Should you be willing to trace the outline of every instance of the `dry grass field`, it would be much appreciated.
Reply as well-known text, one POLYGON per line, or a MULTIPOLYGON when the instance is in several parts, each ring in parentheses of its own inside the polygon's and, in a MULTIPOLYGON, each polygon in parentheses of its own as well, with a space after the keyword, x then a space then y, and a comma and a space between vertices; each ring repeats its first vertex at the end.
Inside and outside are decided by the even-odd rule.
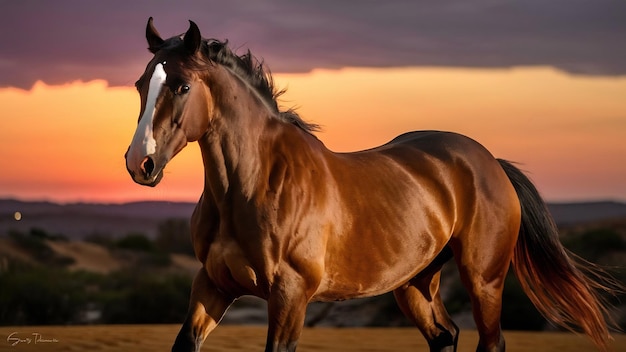
MULTIPOLYGON (((0 351, 35 351, 40 352, 91 351, 108 352, 127 351, 140 352, 169 351, 174 338, 178 330, 179 325, 110 325, 106 326, 84 326, 0 327, 0 351)), ((304 331, 298 347, 299 352, 314 351, 335 351, 339 352, 354 351, 366 352, 383 351, 427 351, 428 347, 417 330, 408 328, 311 328, 304 331)), ((560 352, 593 351, 593 346, 583 337, 568 333, 522 332, 507 331, 505 335, 507 340, 507 352, 539 352, 556 351, 560 352)), ((202 351, 237 352, 263 350, 265 339, 265 326, 233 326, 226 325, 218 327, 209 337, 202 351)), ((459 342, 459 351, 468 352, 476 350, 477 335, 475 331, 462 331, 459 342)), ((614 352, 626 351, 626 335, 617 334, 613 346, 614 352)))

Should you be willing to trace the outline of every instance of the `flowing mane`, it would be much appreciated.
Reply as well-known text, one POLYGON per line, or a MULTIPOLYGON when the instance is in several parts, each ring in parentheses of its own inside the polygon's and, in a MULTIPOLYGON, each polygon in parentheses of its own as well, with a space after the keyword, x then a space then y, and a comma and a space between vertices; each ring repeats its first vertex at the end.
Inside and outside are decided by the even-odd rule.
POLYGON ((203 39, 202 52, 209 62, 217 63, 228 68, 240 78, 249 84, 268 107, 275 113, 275 117, 281 120, 295 125, 307 132, 312 134, 320 129, 319 125, 307 122, 301 118, 297 112, 291 108, 281 112, 277 99, 287 90, 276 88, 270 71, 264 66, 262 61, 253 56, 249 50, 244 55, 238 55, 232 52, 228 46, 228 41, 221 41, 214 39, 203 39))

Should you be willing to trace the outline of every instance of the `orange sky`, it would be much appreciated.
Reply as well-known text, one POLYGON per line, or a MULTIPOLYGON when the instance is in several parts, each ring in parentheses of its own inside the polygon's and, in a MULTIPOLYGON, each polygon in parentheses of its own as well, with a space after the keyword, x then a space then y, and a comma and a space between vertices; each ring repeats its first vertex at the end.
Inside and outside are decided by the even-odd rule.
MULTIPOLYGON (((304 118, 323 125, 323 131, 317 135, 333 151, 349 151, 376 146, 407 130, 434 129, 457 131, 478 140, 497 156, 522 163, 545 197, 552 201, 606 199, 626 200, 626 77, 616 78, 568 75, 548 68, 488 69, 399 68, 395 69, 353 69, 314 71, 308 74, 275 74, 276 84, 289 89, 281 100, 284 107, 296 106, 304 118)), ((0 197, 68 202, 80 201, 119 202, 149 199, 195 201, 201 193, 202 165, 197 145, 190 145, 168 165, 163 182, 154 189, 133 184, 125 169, 123 155, 134 132, 140 102, 134 88, 109 88, 103 80, 59 86, 48 86, 39 82, 29 91, 0 88, 0 105, 3 109, 0 128, 0 197)))

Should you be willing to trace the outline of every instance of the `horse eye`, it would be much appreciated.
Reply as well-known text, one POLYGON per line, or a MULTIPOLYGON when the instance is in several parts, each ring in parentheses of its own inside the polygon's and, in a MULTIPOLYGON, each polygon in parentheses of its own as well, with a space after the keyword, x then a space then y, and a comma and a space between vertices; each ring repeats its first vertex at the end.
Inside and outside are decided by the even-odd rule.
POLYGON ((180 86, 176 89, 175 94, 178 95, 186 94, 190 89, 189 85, 185 84, 180 86))

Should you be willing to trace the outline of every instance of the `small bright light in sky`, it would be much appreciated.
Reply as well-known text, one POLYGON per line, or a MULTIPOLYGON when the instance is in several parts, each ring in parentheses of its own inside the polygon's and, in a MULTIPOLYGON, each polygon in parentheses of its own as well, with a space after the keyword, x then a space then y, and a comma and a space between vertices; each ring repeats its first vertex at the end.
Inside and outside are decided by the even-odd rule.
POLYGON ((14 218, 16 221, 20 221, 22 219, 22 215, 21 212, 17 211, 14 214, 14 218))

